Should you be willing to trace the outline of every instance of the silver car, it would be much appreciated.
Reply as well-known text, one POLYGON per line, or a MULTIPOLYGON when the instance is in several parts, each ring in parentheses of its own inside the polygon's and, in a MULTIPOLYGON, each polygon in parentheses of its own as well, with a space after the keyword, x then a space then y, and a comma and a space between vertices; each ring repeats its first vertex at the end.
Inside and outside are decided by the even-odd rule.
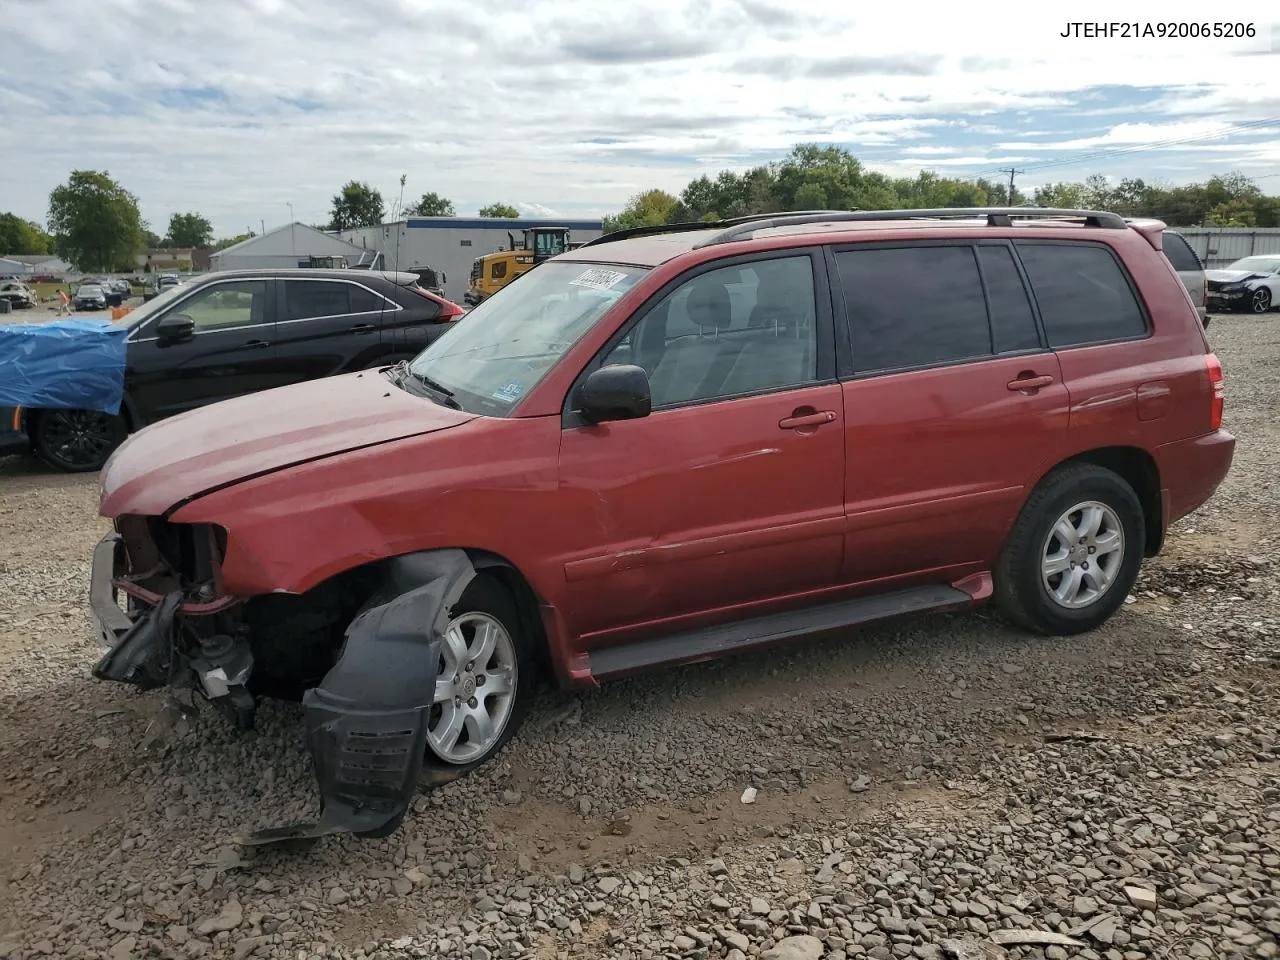
POLYGON ((1203 326, 1207 328, 1209 321, 1207 310, 1207 287, 1204 267, 1199 258, 1185 238, 1174 232, 1166 230, 1163 234, 1162 249, 1177 272, 1195 304, 1203 326))
POLYGON ((85 283, 76 290, 74 297, 74 305, 77 310, 83 309, 94 310, 107 308, 108 303, 106 294, 101 285, 85 283))

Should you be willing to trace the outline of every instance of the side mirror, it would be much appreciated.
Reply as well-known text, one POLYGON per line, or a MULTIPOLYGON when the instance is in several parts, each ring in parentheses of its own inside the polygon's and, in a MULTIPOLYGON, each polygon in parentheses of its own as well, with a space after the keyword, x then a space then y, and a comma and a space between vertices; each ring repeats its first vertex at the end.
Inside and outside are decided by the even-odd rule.
POLYGON ((578 412, 593 423, 642 418, 650 415, 652 404, 650 386, 647 374, 642 367, 632 365, 609 365, 593 371, 582 384, 577 393, 578 412))
POLYGON ((184 340, 192 336, 195 326, 194 320, 186 314, 171 314, 162 318, 158 323, 156 329, 157 336, 163 340, 179 341, 184 340))

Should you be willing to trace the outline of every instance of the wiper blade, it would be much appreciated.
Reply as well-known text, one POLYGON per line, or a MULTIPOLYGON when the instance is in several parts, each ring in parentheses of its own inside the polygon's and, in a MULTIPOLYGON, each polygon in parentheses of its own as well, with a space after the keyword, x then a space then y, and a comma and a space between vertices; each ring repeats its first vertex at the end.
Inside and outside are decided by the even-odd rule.
POLYGON ((405 360, 404 373, 429 390, 433 395, 437 395, 438 402, 453 409, 462 410, 461 404, 454 397, 453 391, 425 375, 414 371, 405 360))

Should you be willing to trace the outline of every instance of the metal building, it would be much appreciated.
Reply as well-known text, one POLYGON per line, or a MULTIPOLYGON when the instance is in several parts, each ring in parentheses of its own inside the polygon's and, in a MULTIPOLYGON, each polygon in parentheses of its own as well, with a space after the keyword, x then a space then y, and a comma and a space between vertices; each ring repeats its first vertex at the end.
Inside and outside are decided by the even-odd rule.
POLYGON ((1239 259, 1254 255, 1280 255, 1280 228, 1247 228, 1174 227, 1170 229, 1185 238, 1207 269, 1220 269, 1239 259))
POLYGON ((587 241, 603 235, 603 223, 599 220, 564 219, 436 217, 419 217, 369 227, 340 231, 333 235, 358 248, 382 253, 382 270, 413 270, 429 267, 444 275, 441 285, 450 300, 461 304, 467 289, 471 267, 475 259, 488 253, 509 248, 510 238, 521 244, 523 230, 532 227, 560 226, 569 228, 571 242, 587 241))
POLYGON ((371 262, 377 252, 347 243, 333 235, 300 223, 292 223, 244 240, 210 256, 210 268, 215 271, 220 270, 265 268, 296 268, 311 257, 346 257, 349 267, 371 262))

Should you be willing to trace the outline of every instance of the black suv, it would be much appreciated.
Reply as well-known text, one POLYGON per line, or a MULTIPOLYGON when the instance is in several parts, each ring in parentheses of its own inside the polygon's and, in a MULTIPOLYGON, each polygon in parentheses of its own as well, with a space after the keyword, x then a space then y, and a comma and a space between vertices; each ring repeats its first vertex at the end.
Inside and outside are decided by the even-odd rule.
POLYGON ((129 329, 123 404, 117 416, 82 410, 0 410, 0 430, 22 424, 34 450, 51 465, 69 471, 98 470, 128 433, 160 419, 235 396, 342 373, 384 366, 414 357, 465 312, 459 306, 422 288, 414 274, 351 270, 275 269, 215 272, 167 290, 115 322, 129 329))

